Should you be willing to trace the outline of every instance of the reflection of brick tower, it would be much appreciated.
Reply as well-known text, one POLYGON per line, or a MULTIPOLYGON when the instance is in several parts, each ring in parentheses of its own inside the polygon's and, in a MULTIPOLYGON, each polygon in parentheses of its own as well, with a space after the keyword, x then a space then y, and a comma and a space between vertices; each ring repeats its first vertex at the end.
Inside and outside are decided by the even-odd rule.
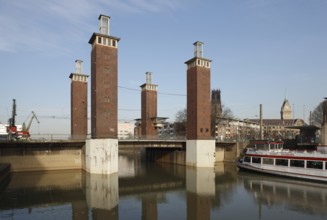
POLYGON ((100 24, 100 33, 94 33, 89 41, 92 46, 91 59, 91 134, 92 138, 117 138, 118 110, 118 44, 119 38, 115 37, 109 35, 110 16, 101 15, 99 16, 100 24))
POLYGON ((146 83, 140 86, 142 90, 141 93, 141 136, 145 138, 152 138, 156 136, 157 134, 153 121, 156 120, 157 116, 157 85, 152 84, 151 79, 152 81, 151 76, 152 77, 150 72, 146 72, 146 83))
POLYGON ((87 135, 87 85, 88 75, 84 75, 82 72, 82 60, 76 60, 76 72, 70 74, 71 82, 71 135, 72 139, 85 139, 87 135))
POLYGON ((210 216, 211 212, 211 205, 212 196, 210 195, 199 195, 195 193, 189 193, 191 192, 187 193, 187 219, 201 220, 210 219, 212 218, 210 216))
POLYGON ((195 52, 194 57, 186 62, 187 66, 187 139, 206 139, 210 138, 211 134, 211 122, 210 118, 211 114, 210 101, 210 66, 211 60, 202 57, 202 47, 203 43, 198 41, 194 43, 195 48, 195 52))

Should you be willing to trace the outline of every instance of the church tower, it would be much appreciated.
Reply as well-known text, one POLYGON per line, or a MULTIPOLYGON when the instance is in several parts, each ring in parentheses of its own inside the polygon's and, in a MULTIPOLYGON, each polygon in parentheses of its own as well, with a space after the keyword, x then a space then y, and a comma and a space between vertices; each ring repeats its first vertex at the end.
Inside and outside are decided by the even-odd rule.
POLYGON ((287 119, 292 119, 292 110, 291 106, 286 97, 285 98, 285 99, 282 105, 280 113, 281 114, 281 118, 282 120, 287 119))
POLYGON ((216 137, 217 133, 216 128, 217 123, 222 116, 222 111, 221 96, 221 92, 219 89, 215 89, 211 91, 211 127, 212 137, 216 137))
POLYGON ((118 114, 118 41, 121 39, 110 35, 110 17, 105 15, 99 15, 100 25, 100 33, 95 33, 94 32, 88 43, 92 45, 91 58, 91 138, 117 138, 118 114))
POLYGON ((323 118, 321 126, 321 143, 323 146, 327 146, 327 98, 325 98, 325 100, 323 102, 323 118))

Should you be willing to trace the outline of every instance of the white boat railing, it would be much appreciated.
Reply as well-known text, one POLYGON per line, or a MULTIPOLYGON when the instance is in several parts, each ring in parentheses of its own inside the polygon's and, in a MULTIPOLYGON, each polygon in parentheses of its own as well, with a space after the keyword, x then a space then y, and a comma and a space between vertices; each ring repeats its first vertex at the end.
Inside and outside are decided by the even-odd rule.
POLYGON ((283 155, 283 154, 306 155, 320 155, 326 157, 327 155, 327 151, 326 147, 322 147, 324 148, 319 148, 316 150, 302 150, 296 149, 298 150, 282 149, 276 149, 266 150, 250 148, 247 149, 247 153, 250 154, 256 154, 261 155, 274 154, 283 155))

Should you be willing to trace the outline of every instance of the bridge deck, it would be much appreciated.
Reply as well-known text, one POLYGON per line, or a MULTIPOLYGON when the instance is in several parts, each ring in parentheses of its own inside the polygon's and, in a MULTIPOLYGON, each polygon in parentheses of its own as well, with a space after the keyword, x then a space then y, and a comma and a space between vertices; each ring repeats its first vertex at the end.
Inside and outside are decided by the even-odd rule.
MULTIPOLYGON (((85 144, 85 140, 54 140, 50 141, 0 141, 0 149, 13 148, 28 148, 32 149, 41 148, 51 148, 55 147, 66 148, 82 148, 85 144)), ((173 148, 186 149, 186 140, 176 139, 129 139, 127 140, 118 140, 119 147, 135 147, 144 148, 142 147, 149 148, 173 148)), ((236 142, 216 142, 216 147, 224 147, 233 145, 236 142)))

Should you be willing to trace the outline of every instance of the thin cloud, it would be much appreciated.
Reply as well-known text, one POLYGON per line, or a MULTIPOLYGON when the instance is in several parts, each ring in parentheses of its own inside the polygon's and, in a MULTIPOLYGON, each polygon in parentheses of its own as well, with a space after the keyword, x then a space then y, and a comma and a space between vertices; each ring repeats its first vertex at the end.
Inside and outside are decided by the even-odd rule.
POLYGON ((191 1, 183 0, 163 0, 165 1, 159 0, 101 0, 102 4, 106 5, 110 8, 108 9, 113 9, 121 11, 138 13, 149 12, 157 12, 169 10, 176 10, 182 5, 185 3, 189 3, 191 1))
POLYGON ((94 24, 91 18, 100 14, 108 12, 120 13, 124 14, 135 13, 156 12, 170 10, 177 10, 183 3, 187 3, 186 0, 119 0, 99 0, 95 1, 83 0, 72 0, 68 1, 56 0, 49 1, 39 0, 16 0, 14 1, 7 1, 0 7, 0 51, 7 52, 15 52, 19 50, 39 50, 58 49, 65 50, 64 41, 68 40, 61 33, 68 33, 78 38, 87 31, 94 29, 94 24))
POLYGON ((168 8, 174 10, 176 9, 181 2, 182 1, 178 1, 164 0, 166 1, 158 0, 130 0, 126 1, 126 4, 130 4, 140 9, 145 11, 156 12, 163 10, 165 10, 168 8))

